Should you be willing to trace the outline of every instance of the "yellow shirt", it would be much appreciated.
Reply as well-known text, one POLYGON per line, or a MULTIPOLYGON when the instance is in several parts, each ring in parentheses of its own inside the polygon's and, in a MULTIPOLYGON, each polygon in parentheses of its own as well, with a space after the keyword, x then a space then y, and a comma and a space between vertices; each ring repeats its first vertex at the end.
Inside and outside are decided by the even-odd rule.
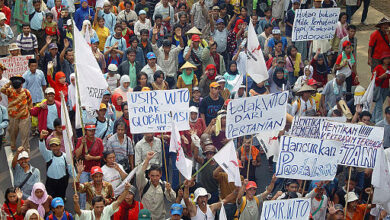
POLYGON ((313 98, 315 100, 316 106, 317 111, 319 108, 320 101, 321 99, 321 93, 319 93, 317 92, 313 98))
POLYGON ((93 28, 96 32, 97 35, 99 39, 99 49, 100 51, 104 51, 104 47, 106 40, 110 34, 109 28, 105 27, 102 28, 98 26, 100 25, 95 24, 93 28))

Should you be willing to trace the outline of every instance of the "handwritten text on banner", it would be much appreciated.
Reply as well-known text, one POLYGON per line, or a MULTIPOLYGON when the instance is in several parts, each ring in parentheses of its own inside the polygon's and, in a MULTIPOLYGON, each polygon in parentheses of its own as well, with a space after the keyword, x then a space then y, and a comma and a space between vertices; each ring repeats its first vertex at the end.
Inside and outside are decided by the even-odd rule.
POLYGON ((301 137, 314 138, 319 138, 320 134, 320 124, 326 120, 329 120, 339 122, 346 122, 346 117, 316 117, 303 116, 299 117, 295 117, 291 126, 290 133, 291 136, 301 137))
POLYGON ((342 142, 331 140, 325 140, 287 136, 282 136, 280 143, 280 151, 276 168, 276 176, 278 177, 307 180, 333 180, 336 175, 340 149, 343 144, 342 142))
POLYGON ((0 63, 4 65, 7 69, 8 70, 4 71, 3 76, 4 77, 9 79, 11 77, 19 74, 21 75, 28 70, 28 60, 34 57, 33 55, 24 55, 26 56, 22 56, 10 57, 0 58, 0 63))
POLYGON ((322 40, 333 39, 336 29, 337 24, 339 17, 340 12, 340 8, 326 8, 322 9, 297 9, 295 13, 295 17, 293 26, 292 41, 299 41, 322 40))
POLYGON ((268 201, 264 201, 262 208, 261 216, 260 220, 290 220, 295 219, 304 220, 308 220, 311 209, 311 203, 310 199, 297 199, 278 200, 268 201))
POLYGON ((159 90, 143 92, 128 92, 128 97, 129 121, 131 132, 136 134, 139 133, 146 133, 171 132, 171 118, 174 120, 179 130, 189 130, 189 93, 188 89, 176 89, 174 90, 159 90))
POLYGON ((343 123, 326 121, 321 123, 320 134, 320 139, 337 140, 343 142, 344 144, 341 148, 340 152, 341 156, 339 163, 341 165, 357 167, 368 168, 374 168, 378 147, 379 149, 382 145, 384 131, 383 128, 363 125, 343 123))

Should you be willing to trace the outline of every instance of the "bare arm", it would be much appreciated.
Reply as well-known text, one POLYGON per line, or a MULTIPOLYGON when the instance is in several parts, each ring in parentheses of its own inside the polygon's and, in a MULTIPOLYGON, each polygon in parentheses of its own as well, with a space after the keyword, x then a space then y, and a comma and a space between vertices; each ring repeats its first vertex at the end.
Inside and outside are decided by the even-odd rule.
POLYGON ((51 43, 52 39, 50 36, 47 36, 46 39, 46 43, 39 52, 40 56, 44 56, 46 50, 49 44, 51 43))
POLYGON ((75 213, 79 216, 81 215, 81 209, 79 203, 79 198, 77 194, 74 194, 73 198, 74 202, 74 209, 75 213))
POLYGON ((235 20, 236 20, 237 14, 235 13, 229 22, 226 29, 229 31, 230 31, 231 27, 232 27, 235 20))
POLYGON ((112 205, 113 210, 115 210, 119 208, 119 206, 126 197, 129 192, 130 186, 131 186, 130 183, 126 182, 125 184, 125 188, 124 190, 118 198, 112 205))
POLYGON ((183 183, 185 184, 184 191, 184 193, 183 198, 187 208, 190 215, 190 217, 192 217, 196 216, 196 208, 194 204, 189 200, 189 183, 187 180, 183 183))
POLYGON ((64 42, 64 48, 61 52, 60 57, 60 61, 61 63, 65 61, 64 60, 65 53, 69 46, 69 42, 65 37, 64 42))
POLYGON ((234 56, 233 55, 232 61, 237 61, 239 55, 242 49, 240 45, 237 52, 234 56))

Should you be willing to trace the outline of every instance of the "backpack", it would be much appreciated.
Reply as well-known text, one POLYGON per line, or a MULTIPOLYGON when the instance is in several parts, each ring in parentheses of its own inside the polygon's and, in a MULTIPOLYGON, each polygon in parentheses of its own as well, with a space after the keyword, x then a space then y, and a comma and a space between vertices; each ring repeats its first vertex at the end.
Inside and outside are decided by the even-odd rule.
MULTIPOLYGON (((53 220, 54 218, 53 214, 51 214, 46 218, 49 220, 53 220)), ((70 220, 70 215, 66 210, 65 212, 67 220, 70 220)))
MULTIPOLYGON (((240 207, 238 210, 238 207, 234 215, 234 220, 238 220, 240 215, 244 210, 246 206, 246 196, 243 196, 242 198, 242 202, 240 207)), ((258 198, 255 196, 253 197, 257 204, 258 207, 260 203, 260 202, 258 198)))
MULTIPOLYGON (((149 180, 143 189, 141 196, 141 201, 143 197, 143 196, 148 190, 149 189, 151 184, 150 180, 149 180)), ((159 182, 160 185, 162 189, 164 197, 164 199, 166 199, 165 196, 165 183, 163 182, 159 182)))

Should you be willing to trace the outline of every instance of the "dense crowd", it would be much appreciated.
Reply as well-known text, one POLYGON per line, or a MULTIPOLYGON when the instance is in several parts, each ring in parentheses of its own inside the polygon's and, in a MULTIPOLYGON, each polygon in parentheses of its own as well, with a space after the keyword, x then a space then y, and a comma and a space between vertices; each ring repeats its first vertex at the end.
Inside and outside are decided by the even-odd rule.
MULTIPOLYGON (((2 75, 8 68, 0 62, 0 136, 4 143, 8 142, 14 154, 12 162, 13 185, 5 190, 5 201, 1 210, 2 219, 12 220, 95 219, 109 220, 146 219, 160 220, 165 219, 219 219, 220 209, 224 207, 227 219, 251 220, 260 218, 263 201, 299 198, 311 199, 310 220, 333 220, 390 219, 385 207, 372 204, 371 169, 353 168, 350 174, 340 165, 336 177, 331 181, 307 181, 272 177, 279 155, 266 156, 265 151, 255 136, 246 136, 233 139, 241 173, 242 186, 238 187, 228 180, 228 174, 211 158, 230 141, 225 135, 227 106, 230 100, 288 91, 289 97, 287 112, 290 116, 346 117, 347 122, 384 127, 383 147, 390 148, 390 109, 384 101, 389 96, 390 62, 390 19, 384 18, 378 21, 370 37, 367 61, 357 59, 358 41, 356 35, 357 27, 351 24, 351 17, 362 4, 361 0, 347 0, 345 9, 340 14, 333 40, 291 41, 296 9, 318 9, 339 7, 334 0, 257 0, 251 1, 229 0, 140 0, 134 1, 108 0, 0 0, 0 57, 8 58, 28 55, 28 71, 8 77, 2 75), (187 88, 190 94, 189 117, 190 130, 179 132, 185 157, 193 161, 193 173, 202 170, 190 180, 185 180, 176 166, 177 153, 169 151, 171 133, 154 133, 132 134, 129 123, 128 94, 132 92, 187 88), (74 28, 78 29, 89 44, 108 85, 101 101, 100 108, 93 117, 84 109, 82 113, 83 129, 75 126, 77 96, 75 68, 74 28), (255 29, 269 76, 265 82, 255 82, 247 73, 247 34, 250 21, 255 29), (61 118, 61 94, 64 95, 74 135, 73 164, 67 163, 61 118), (370 66, 375 84, 372 103, 360 102, 365 90, 359 83, 357 62, 370 66), (30 136, 39 136, 39 151, 46 164, 46 171, 31 166, 30 136), (68 187, 75 191, 73 198, 65 197, 68 187), (74 212, 65 210, 65 203, 73 203, 74 212), (266 167, 266 173, 255 172, 261 166, 266 167), (259 183, 269 185, 264 189, 257 188, 259 183), (129 182, 124 181, 129 175, 135 176, 129 182)), ((365 26, 370 0, 365 0, 361 23, 365 26)), ((279 137, 288 134, 292 121, 288 119, 285 128, 279 132, 279 137)))

